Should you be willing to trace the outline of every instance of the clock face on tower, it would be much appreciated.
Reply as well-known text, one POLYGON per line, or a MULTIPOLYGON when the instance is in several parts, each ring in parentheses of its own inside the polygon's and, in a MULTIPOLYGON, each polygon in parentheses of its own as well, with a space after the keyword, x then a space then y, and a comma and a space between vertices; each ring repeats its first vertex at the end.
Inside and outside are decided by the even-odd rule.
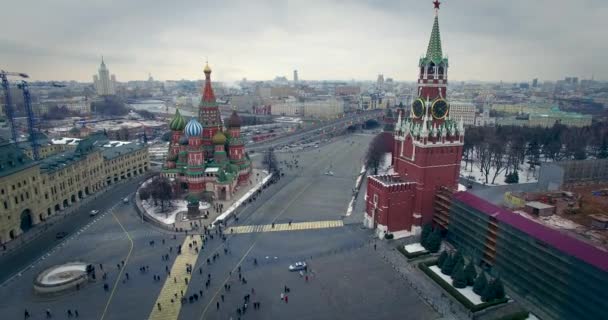
POLYGON ((413 102, 412 107, 412 109, 414 117, 419 118, 420 118, 424 115, 425 111, 425 106, 423 101, 421 100, 423 99, 417 99, 413 102))
POLYGON ((437 99, 437 100, 433 102, 431 109, 431 113, 434 118, 437 119, 441 119, 445 118, 448 112, 448 105, 446 101, 442 99, 437 99))

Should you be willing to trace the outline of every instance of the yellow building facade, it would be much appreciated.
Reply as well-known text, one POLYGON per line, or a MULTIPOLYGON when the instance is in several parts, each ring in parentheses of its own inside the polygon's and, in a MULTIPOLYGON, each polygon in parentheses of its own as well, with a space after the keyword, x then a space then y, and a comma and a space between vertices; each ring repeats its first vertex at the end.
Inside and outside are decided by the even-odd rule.
POLYGON ((15 239, 33 226, 43 222, 49 217, 56 214, 114 183, 140 175, 147 171, 149 167, 148 151, 146 146, 135 143, 131 143, 118 146, 108 146, 105 136, 97 134, 85 139, 73 150, 58 153, 47 157, 39 161, 33 161, 24 151, 14 144, 0 145, 0 213, 0 243, 3 244, 15 239))

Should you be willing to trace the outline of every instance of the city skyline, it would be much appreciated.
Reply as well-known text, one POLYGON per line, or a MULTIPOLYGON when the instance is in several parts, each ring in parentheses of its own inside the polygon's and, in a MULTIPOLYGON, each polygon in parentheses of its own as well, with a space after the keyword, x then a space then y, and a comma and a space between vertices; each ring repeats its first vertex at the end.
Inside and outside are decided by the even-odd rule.
MULTIPOLYGON (((136 2, 121 3, 109 1, 80 3, 66 0, 52 5, 43 3, 33 8, 27 4, 11 3, 7 10, 13 13, 5 21, 10 25, 21 25, 23 16, 29 16, 31 20, 17 31, 0 35, 3 69, 28 73, 35 80, 73 80, 91 82, 90 75, 98 66, 102 55, 120 81, 146 79, 149 72, 158 80, 201 79, 205 59, 209 60, 218 81, 235 81, 244 78, 260 80, 272 79, 276 76, 289 76, 297 68, 301 80, 373 80, 380 73, 400 81, 413 81, 417 73, 416 61, 424 52, 433 18, 431 1, 357 1, 341 2, 265 1, 254 4, 242 1, 215 3, 188 2, 176 4, 157 1, 147 2, 145 7, 136 2)), ((607 29, 608 22, 600 18, 608 12, 608 4, 598 0, 589 0, 581 3, 570 1, 555 1, 492 3, 479 0, 443 1, 440 14, 441 30, 450 30, 442 39, 452 62, 458 62, 451 70, 451 79, 455 81, 497 81, 554 80, 569 76, 606 80, 608 66, 597 63, 608 46, 607 41, 598 41, 597 33, 587 31, 607 29)))

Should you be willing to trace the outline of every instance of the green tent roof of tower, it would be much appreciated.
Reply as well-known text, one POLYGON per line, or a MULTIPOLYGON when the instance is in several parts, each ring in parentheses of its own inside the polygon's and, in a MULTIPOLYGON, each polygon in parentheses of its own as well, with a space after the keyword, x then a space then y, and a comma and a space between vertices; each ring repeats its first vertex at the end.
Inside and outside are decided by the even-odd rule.
POLYGON ((425 57, 420 60, 420 65, 425 65, 431 62, 437 65, 441 63, 447 64, 448 59, 443 57, 441 41, 439 26, 438 16, 436 13, 434 20, 432 31, 428 45, 427 50, 425 57))
POLYGON ((179 111, 177 108, 174 116, 169 125, 170 129, 174 131, 181 131, 185 128, 186 124, 185 120, 182 116, 179 111))

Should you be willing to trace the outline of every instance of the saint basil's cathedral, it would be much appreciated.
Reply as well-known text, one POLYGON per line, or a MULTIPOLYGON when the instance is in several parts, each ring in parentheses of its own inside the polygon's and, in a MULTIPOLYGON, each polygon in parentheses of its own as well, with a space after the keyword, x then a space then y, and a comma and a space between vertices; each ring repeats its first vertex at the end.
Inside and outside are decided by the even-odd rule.
POLYGON ((392 137, 393 149, 392 159, 393 173, 369 176, 367 184, 364 226, 374 229, 378 237, 382 238, 389 234, 396 238, 417 234, 422 225, 433 222, 434 210, 434 200, 440 189, 457 190, 465 131, 462 119, 450 119, 450 106, 447 99, 448 59, 443 55, 440 36, 438 15, 440 2, 436 0, 434 22, 426 55, 419 60, 419 68, 417 97, 413 102, 408 117, 400 111, 392 137))
POLYGON ((204 69, 205 78, 199 110, 199 119, 192 118, 187 122, 177 109, 170 123, 171 137, 168 154, 161 175, 174 183, 177 188, 188 191, 189 201, 199 199, 201 194, 206 191, 213 193, 213 198, 221 200, 229 200, 240 185, 248 184, 252 169, 251 162, 245 151, 245 147, 240 135, 241 121, 235 110, 229 118, 226 130, 223 126, 220 112, 211 83, 211 69, 207 64, 204 69))

